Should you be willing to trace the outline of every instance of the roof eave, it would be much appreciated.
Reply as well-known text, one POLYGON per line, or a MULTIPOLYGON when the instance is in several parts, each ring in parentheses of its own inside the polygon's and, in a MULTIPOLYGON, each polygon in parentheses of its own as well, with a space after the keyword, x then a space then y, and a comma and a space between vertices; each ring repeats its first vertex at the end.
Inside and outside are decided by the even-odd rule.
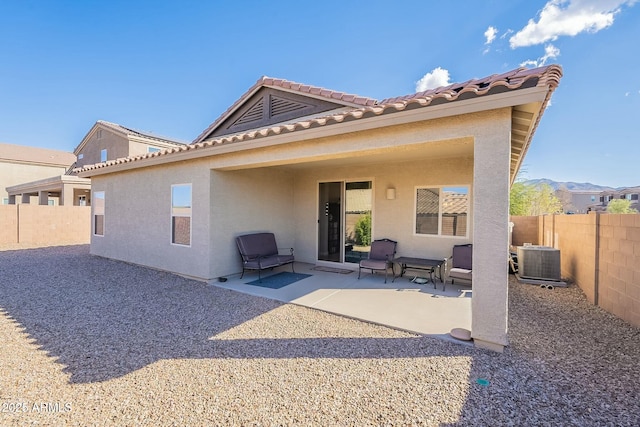
MULTIPOLYGON (((141 158, 128 158, 116 164, 109 162, 94 169, 79 171, 78 176, 88 177, 147 167, 252 149, 332 136, 384 127, 466 114, 538 102, 542 104, 550 91, 549 87, 537 86, 530 88, 520 89, 493 95, 488 95, 436 105, 430 105, 413 109, 405 109, 398 111, 385 111, 376 116, 329 124, 317 127, 275 134, 270 134, 243 139, 233 136, 223 137, 210 143, 196 143, 177 149, 169 149, 162 155, 155 154, 141 158), (234 138, 245 144, 230 143, 234 138)), ((532 133, 530 129, 529 141, 532 133)))

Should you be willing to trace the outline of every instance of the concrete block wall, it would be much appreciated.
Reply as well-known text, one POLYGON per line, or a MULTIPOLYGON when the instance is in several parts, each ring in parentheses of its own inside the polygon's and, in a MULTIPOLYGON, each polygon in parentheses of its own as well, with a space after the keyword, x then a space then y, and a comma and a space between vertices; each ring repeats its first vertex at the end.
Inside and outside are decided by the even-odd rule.
POLYGON ((563 278, 568 278, 579 285, 591 303, 597 304, 597 277, 597 226, 598 214, 590 215, 562 215, 548 216, 554 219, 554 228, 552 232, 546 234, 554 236, 552 246, 560 250, 561 258, 561 274, 563 278))
POLYGON ((0 245, 4 243, 9 244, 13 244, 18 243, 18 222, 17 209, 18 205, 0 205, 0 245))
POLYGON ((538 244, 538 216, 511 216, 510 221, 514 223, 512 235, 512 246, 521 246, 525 243, 530 243, 536 245, 538 244))
POLYGON ((606 310, 628 322, 640 327, 640 214, 628 214, 610 215, 602 214, 600 218, 600 235, 598 288, 599 294, 599 305, 606 310))
POLYGON ((633 325, 640 327, 640 214, 606 214, 593 213, 581 215, 549 215, 537 217, 511 217, 514 224, 513 245, 521 245, 526 241, 519 236, 518 231, 538 229, 538 241, 532 239, 531 243, 554 247, 561 250, 561 271, 563 278, 570 279, 582 289, 589 301, 633 325))
POLYGON ((0 244, 24 244, 48 246, 53 245, 86 244, 90 243, 91 208, 75 206, 46 206, 25 204, 7 205, 0 206, 0 244))

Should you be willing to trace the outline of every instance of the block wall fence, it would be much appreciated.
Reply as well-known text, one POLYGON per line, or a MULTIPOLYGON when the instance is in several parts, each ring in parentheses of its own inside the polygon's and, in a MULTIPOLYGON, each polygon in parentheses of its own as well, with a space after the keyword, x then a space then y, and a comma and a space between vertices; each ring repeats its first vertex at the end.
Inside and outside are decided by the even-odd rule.
POLYGON ((553 215, 522 217, 511 217, 514 226, 512 236, 512 245, 517 246, 529 243, 553 247, 559 249, 561 254, 561 271, 562 277, 572 281, 581 288, 590 302, 621 318, 632 325, 640 327, 640 214, 610 214, 593 212, 585 215, 553 215))
POLYGON ((90 244, 91 216, 91 208, 78 206, 49 206, 24 204, 16 205, 0 205, 0 246, 19 244, 50 246, 57 245, 90 244))

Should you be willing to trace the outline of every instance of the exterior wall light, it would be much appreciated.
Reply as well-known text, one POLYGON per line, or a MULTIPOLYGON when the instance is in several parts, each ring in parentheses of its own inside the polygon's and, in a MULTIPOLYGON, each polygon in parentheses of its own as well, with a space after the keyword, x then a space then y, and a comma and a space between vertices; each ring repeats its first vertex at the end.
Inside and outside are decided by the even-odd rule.
POLYGON ((396 197, 396 189, 393 187, 388 187, 386 191, 386 199, 390 200, 394 200, 396 197))

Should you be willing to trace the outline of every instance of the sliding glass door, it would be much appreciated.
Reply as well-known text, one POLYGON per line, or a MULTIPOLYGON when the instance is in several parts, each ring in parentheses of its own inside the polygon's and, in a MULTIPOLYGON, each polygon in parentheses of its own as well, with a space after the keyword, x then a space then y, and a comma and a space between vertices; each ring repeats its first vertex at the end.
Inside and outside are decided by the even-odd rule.
POLYGON ((338 181, 336 182, 325 182, 319 184, 318 240, 318 260, 341 263, 345 262, 358 263, 360 259, 368 257, 371 242, 372 186, 372 181, 356 181, 352 182, 338 181))

